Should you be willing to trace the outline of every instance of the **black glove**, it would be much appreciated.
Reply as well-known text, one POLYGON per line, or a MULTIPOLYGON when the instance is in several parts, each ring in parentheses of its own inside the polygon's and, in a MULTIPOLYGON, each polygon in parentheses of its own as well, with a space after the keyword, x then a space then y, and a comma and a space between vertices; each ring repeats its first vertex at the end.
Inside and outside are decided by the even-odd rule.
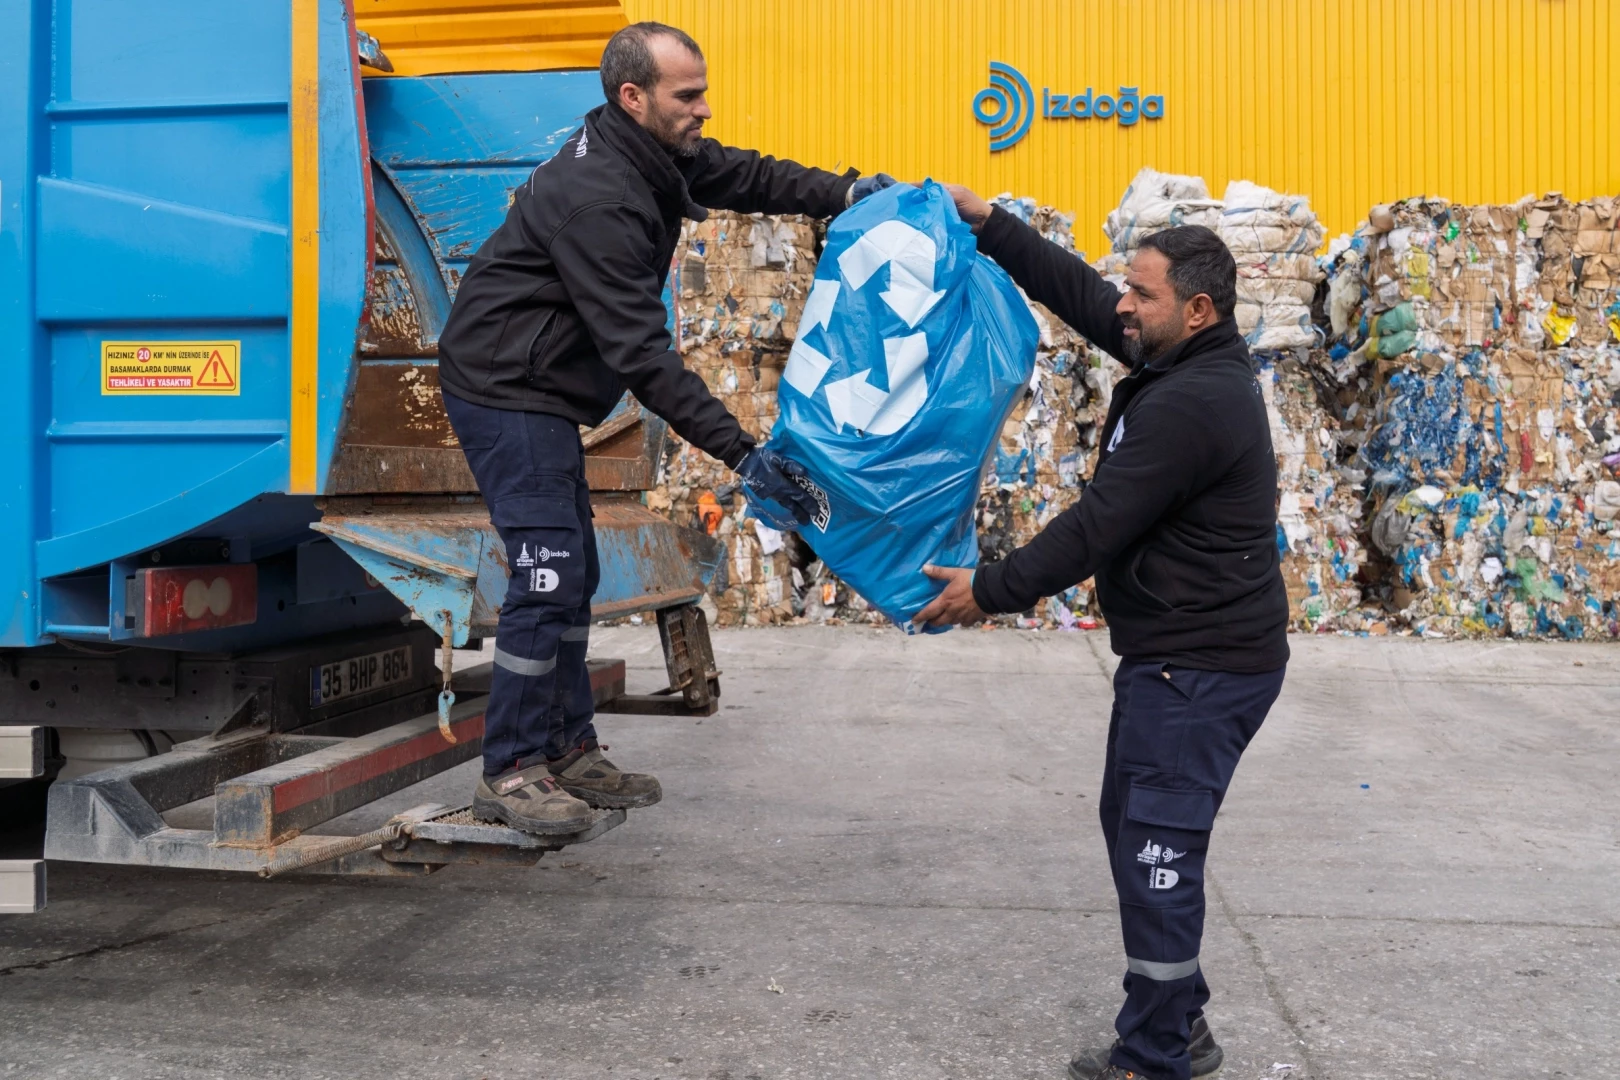
POLYGON ((735 470, 743 482, 755 513, 773 527, 780 529, 799 529, 814 522, 823 511, 811 491, 815 486, 802 466, 772 450, 757 446, 744 457, 735 470))
POLYGON ((885 173, 880 172, 869 177, 857 178, 848 190, 846 207, 878 191, 893 185, 898 182, 892 177, 885 173))

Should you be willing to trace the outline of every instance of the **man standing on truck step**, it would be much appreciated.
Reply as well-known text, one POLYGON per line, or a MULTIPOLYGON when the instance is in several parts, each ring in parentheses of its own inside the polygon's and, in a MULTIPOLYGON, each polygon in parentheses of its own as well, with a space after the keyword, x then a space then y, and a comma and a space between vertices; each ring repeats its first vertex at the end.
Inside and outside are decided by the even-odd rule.
POLYGON ((1114 390, 1094 474, 1081 499, 1005 560, 971 569, 927 568, 948 586, 916 619, 934 625, 977 622, 990 612, 1019 612, 1092 576, 1118 662, 1099 810, 1119 904, 1126 957, 1125 1002, 1116 1019, 1117 1042, 1079 1054, 1068 1066, 1073 1080, 1186 1080, 1218 1070, 1223 1056, 1202 1013, 1210 995, 1198 960, 1205 912, 1204 865, 1213 823, 1238 762, 1281 690, 1287 659, 1287 600, 1276 548, 1277 473, 1266 410, 1234 319, 1236 266, 1232 255, 1214 231, 1198 226, 1171 228, 1145 237, 1131 262, 1123 295, 1087 264, 964 188, 952 188, 960 214, 979 237, 979 249, 1003 266, 1024 290, 1102 349, 1131 366, 1114 390))
POLYGON ((484 772, 475 791, 474 812, 535 833, 576 833, 589 822, 591 808, 647 807, 662 797, 654 776, 619 771, 598 746, 586 657, 591 598, 600 578, 578 425, 598 425, 627 389, 686 440, 733 468, 753 494, 787 507, 807 524, 816 513, 801 466, 759 447, 673 350, 661 296, 683 219, 705 220, 709 208, 828 217, 894 180, 828 172, 726 146, 701 135, 709 110, 705 61, 696 42, 676 28, 644 21, 619 30, 604 49, 600 70, 607 102, 516 190, 507 217, 472 258, 439 341, 440 373, 446 411, 505 546, 511 574, 497 629, 494 675, 485 715, 484 772))

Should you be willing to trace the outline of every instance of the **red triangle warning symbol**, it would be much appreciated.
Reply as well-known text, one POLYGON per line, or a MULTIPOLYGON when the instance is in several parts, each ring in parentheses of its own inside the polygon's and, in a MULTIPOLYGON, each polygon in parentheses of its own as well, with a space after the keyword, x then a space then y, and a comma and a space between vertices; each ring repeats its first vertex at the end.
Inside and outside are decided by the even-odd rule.
POLYGON ((196 386, 200 387, 221 388, 234 388, 236 383, 228 367, 222 359, 220 352, 216 348, 199 376, 196 386))

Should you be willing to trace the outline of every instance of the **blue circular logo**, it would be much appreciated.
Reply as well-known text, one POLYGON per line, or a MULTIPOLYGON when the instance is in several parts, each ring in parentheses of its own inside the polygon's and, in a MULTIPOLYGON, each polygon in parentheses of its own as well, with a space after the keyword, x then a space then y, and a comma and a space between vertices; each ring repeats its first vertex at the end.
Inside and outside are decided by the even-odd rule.
POLYGON ((990 64, 990 86, 977 94, 973 100, 973 114, 978 121, 990 126, 990 151, 999 151, 1016 144, 1028 133, 1034 114, 1033 94, 1029 82, 1016 68, 993 60, 990 64))

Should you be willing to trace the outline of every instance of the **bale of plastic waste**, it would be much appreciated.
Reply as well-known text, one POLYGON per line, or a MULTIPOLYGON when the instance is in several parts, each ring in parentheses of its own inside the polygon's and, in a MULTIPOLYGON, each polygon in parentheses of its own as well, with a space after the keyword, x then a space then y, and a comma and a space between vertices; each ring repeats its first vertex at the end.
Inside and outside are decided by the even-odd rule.
POLYGON ((1164 173, 1145 166, 1134 178, 1123 194, 1119 206, 1108 214, 1103 227, 1114 252, 1125 254, 1135 250, 1143 236, 1175 226, 1200 224, 1215 230, 1220 222, 1222 201, 1212 198, 1204 181, 1201 177, 1164 173))
POLYGON ((1233 254, 1238 267, 1236 321, 1252 348, 1263 350, 1307 348, 1321 340, 1312 322, 1311 307, 1317 285, 1325 277, 1314 258, 1326 235, 1305 197, 1282 194, 1252 182, 1237 180, 1227 184, 1217 231, 1233 254))

